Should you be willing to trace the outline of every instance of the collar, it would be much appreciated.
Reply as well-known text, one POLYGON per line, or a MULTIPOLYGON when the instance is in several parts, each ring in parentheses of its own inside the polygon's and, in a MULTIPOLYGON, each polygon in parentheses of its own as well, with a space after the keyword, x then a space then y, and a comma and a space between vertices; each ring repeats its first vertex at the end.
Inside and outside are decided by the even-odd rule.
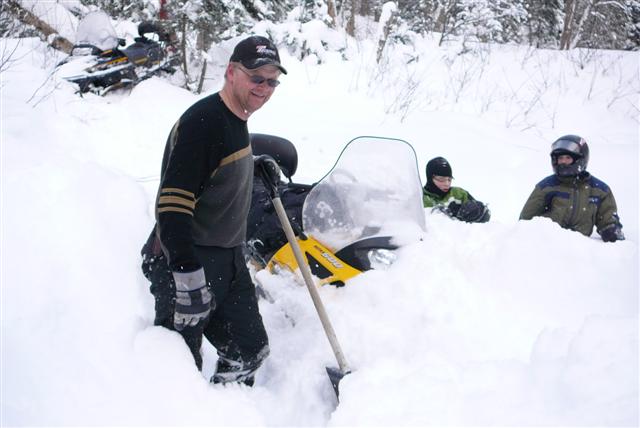
MULTIPOLYGON (((445 192, 440 189, 430 180, 429 180, 422 190, 426 193, 428 193, 433 194, 441 198, 447 195, 449 192, 445 192)), ((452 189, 450 187, 449 191, 452 189)))

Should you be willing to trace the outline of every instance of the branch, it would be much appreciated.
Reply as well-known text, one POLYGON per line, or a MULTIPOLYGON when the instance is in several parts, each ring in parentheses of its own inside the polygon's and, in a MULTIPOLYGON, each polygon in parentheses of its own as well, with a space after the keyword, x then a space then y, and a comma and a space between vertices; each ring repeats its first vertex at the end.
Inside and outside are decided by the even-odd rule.
POLYGON ((15 61, 12 58, 16 52, 20 44, 20 41, 18 41, 11 50, 11 52, 7 53, 8 47, 6 43, 0 55, 0 72, 3 72, 10 68, 11 64, 15 61))

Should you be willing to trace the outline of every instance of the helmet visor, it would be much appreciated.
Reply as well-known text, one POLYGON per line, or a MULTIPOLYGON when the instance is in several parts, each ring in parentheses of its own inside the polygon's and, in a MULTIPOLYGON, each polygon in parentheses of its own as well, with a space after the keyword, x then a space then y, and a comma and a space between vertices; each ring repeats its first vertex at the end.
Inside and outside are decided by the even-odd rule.
POLYGON ((577 155, 581 155, 581 148, 579 144, 573 141, 569 140, 558 140, 552 144, 552 153, 559 151, 566 151, 577 155))

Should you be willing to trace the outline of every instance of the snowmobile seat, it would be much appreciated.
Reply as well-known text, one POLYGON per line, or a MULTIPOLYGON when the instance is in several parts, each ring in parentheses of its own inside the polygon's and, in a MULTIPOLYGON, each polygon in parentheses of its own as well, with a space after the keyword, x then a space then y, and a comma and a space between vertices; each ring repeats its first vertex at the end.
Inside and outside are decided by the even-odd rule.
POLYGON ((162 59, 163 55, 162 49, 158 43, 147 39, 136 38, 136 42, 124 49, 123 52, 132 63, 138 65, 150 65, 158 62, 162 59))
POLYGON ((298 159, 297 151, 292 142, 284 138, 266 134, 251 133, 250 136, 253 154, 256 155, 261 155, 265 154, 273 157, 279 165, 282 172, 290 182, 297 169, 298 159))

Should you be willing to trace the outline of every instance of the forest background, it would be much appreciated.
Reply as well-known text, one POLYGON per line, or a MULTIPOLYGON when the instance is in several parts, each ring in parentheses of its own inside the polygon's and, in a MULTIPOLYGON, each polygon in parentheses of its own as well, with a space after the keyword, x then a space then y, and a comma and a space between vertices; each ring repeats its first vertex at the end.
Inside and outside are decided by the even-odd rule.
MULTIPOLYGON (((182 51, 182 86, 196 93, 202 92, 207 75, 207 69, 215 60, 209 53, 212 46, 250 31, 257 23, 289 24, 287 31, 274 31, 271 35, 279 46, 286 46, 290 54, 302 60, 309 56, 321 64, 327 50, 343 51, 345 46, 330 39, 317 40, 304 36, 311 33, 315 36, 317 26, 323 26, 359 40, 376 38, 378 46, 376 59, 379 64, 385 60, 385 53, 400 45, 406 50, 407 64, 417 60, 417 55, 411 55, 411 46, 416 37, 431 34, 440 45, 453 40, 460 44, 459 54, 481 55, 492 44, 511 43, 539 48, 565 50, 581 48, 581 62, 588 62, 591 51, 597 49, 638 50, 640 46, 640 0, 401 0, 394 2, 379 0, 79 0, 66 0, 41 2, 29 0, 8 0, 1 3, 0 34, 4 37, 24 37, 37 36, 64 50, 70 50, 73 36, 49 25, 41 20, 43 4, 62 6, 79 19, 91 10, 103 10, 116 21, 163 20, 174 32, 176 45, 182 51)), ((3 67, 7 67, 10 57, 3 54, 3 67)))

